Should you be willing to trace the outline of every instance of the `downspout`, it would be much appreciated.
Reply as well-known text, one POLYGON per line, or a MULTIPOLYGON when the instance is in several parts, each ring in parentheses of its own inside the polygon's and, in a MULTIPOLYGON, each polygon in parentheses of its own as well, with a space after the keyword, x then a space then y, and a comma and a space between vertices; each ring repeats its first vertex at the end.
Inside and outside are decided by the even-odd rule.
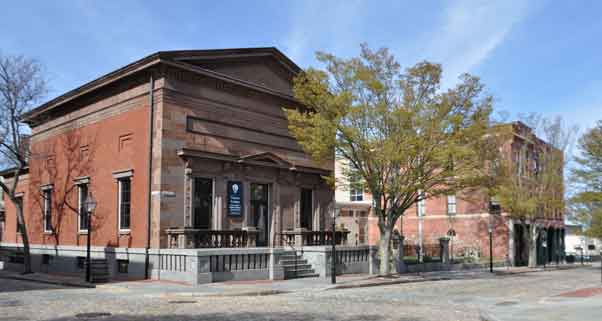
POLYGON ((148 190, 147 203, 147 240, 145 250, 145 279, 150 279, 150 261, 149 254, 151 235, 152 194, 152 168, 153 146, 153 138, 154 116, 154 80, 152 72, 151 73, 149 83, 149 112, 148 143, 148 163, 147 167, 148 169, 147 186, 148 190))

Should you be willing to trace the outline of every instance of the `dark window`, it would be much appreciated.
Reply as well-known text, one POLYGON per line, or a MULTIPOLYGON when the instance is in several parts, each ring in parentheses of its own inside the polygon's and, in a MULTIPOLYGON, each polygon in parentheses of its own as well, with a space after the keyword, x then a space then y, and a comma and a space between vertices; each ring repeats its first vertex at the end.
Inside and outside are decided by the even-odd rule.
POLYGON ((193 224, 196 229, 209 229, 211 226, 211 222, 213 203, 212 205, 213 198, 212 194, 213 188, 213 183, 211 179, 201 178, 194 178, 193 195, 193 224))
POLYGON ((126 178, 118 180, 119 184, 119 228, 122 230, 129 230, 130 228, 131 191, 131 182, 130 178, 126 178))
POLYGON ((256 242, 257 246, 266 246, 268 242, 270 225, 268 204, 269 196, 268 194, 269 190, 269 186, 265 184, 257 184, 253 183, 250 187, 250 194, 251 198, 250 202, 251 208, 251 215, 253 218, 253 224, 259 231, 256 242))
POLYGON ((78 186, 79 192, 79 230, 82 231, 86 231, 88 230, 89 220, 88 213, 87 213, 85 204, 87 199, 88 193, 88 185, 86 184, 82 184, 78 186))
POLYGON ((76 267, 79 269, 84 269, 85 267, 86 257, 78 256, 76 259, 76 267))
POLYGON ((44 230, 46 232, 52 232, 53 228, 52 227, 52 191, 51 189, 47 189, 43 191, 44 206, 43 208, 44 214, 43 212, 44 230))
POLYGON ((129 261, 130 260, 117 260, 117 265, 119 274, 120 273, 128 273, 129 261))
POLYGON ((588 246, 588 250, 595 250, 596 248, 596 246, 592 244, 591 244, 589 245, 588 246))
POLYGON ((9 256, 9 261, 10 263, 23 264, 24 262, 24 254, 21 252, 16 252, 9 256))
POLYGON ((42 264, 47 265, 49 265, 51 261, 51 255, 47 254, 43 254, 42 257, 42 264))
POLYGON ((313 208, 313 201, 312 197, 313 191, 310 189, 302 189, 301 192, 300 208, 301 220, 301 227, 312 231, 312 222, 313 214, 312 216, 313 208))
MULTIPOLYGON (((16 218, 15 223, 16 221, 16 229, 17 233, 21 233, 21 227, 19 223, 19 218, 17 212, 17 206, 15 206, 15 210, 16 218)), ((21 196, 17 197, 16 198, 16 202, 21 209, 23 211, 24 211, 23 206, 23 197, 21 196)))

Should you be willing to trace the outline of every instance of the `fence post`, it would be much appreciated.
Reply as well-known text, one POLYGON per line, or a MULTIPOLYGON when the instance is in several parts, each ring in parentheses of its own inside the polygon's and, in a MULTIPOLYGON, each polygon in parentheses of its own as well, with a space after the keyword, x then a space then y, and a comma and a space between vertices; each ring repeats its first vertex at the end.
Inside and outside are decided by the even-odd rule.
POLYGON ((202 256, 198 253, 196 254, 197 278, 197 284, 209 283, 213 282, 213 275, 211 269, 211 256, 207 255, 202 256))
POLYGON ((279 264, 278 255, 279 257, 280 251, 279 250, 274 248, 270 248, 269 265, 269 279, 272 280, 281 280, 285 279, 284 270, 281 264, 279 264))
POLYGON ((440 239, 439 237, 440 247, 440 252, 441 260, 443 264, 449 264, 450 262, 449 247, 449 243, 450 239, 447 237, 441 237, 440 239))
POLYGON ((404 241, 405 237, 403 235, 399 235, 398 238, 398 244, 397 255, 395 259, 396 272, 400 274, 403 273, 407 272, 407 267, 404 261, 404 255, 405 257, 404 248, 404 241))
POLYGON ((369 268, 369 274, 371 275, 375 275, 379 273, 379 258, 375 257, 379 255, 378 252, 377 248, 374 246, 369 246, 369 256, 368 260, 369 268))

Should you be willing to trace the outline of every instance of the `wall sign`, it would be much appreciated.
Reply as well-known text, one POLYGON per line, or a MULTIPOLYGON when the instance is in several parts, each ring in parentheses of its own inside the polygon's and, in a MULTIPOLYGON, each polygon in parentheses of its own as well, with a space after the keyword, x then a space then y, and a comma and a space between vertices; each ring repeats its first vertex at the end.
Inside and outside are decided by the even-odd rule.
POLYGON ((229 181, 227 185, 228 192, 227 195, 227 199, 228 215, 235 216, 242 216, 243 208, 243 187, 242 182, 238 181, 229 181))

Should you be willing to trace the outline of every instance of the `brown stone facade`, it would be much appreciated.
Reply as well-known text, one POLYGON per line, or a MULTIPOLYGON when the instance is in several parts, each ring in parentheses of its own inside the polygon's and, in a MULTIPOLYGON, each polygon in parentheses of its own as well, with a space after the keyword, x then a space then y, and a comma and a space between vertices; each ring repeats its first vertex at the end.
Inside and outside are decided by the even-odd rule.
MULTIPOLYGON (((92 246, 128 248, 145 248, 148 240, 152 249, 170 247, 166 231, 170 229, 207 229, 217 231, 250 231, 257 234, 266 229, 270 230, 261 241, 263 246, 281 245, 280 235, 283 231, 306 230, 320 231, 329 225, 333 194, 322 178, 334 169, 332 164, 314 164, 289 133, 283 108, 300 108, 291 95, 292 79, 300 68, 274 48, 161 52, 144 58, 63 95, 33 110, 26 118, 32 129, 31 154, 28 174, 21 177, 19 186, 24 198, 26 222, 32 244, 84 246, 86 232, 79 229, 79 186, 85 183, 98 203, 92 222, 92 246), (120 228, 120 181, 125 175, 131 183, 130 222, 128 230, 120 228), (239 183, 242 192, 240 215, 229 213, 228 188, 232 182, 239 183), (43 190, 52 190, 52 230, 45 230, 43 190), (265 197, 250 194, 264 191, 265 197), (152 140, 148 137, 152 123, 152 140), (146 232, 150 220, 150 235, 146 232)), ((7 201, 3 243, 20 243, 13 206, 7 201)))

